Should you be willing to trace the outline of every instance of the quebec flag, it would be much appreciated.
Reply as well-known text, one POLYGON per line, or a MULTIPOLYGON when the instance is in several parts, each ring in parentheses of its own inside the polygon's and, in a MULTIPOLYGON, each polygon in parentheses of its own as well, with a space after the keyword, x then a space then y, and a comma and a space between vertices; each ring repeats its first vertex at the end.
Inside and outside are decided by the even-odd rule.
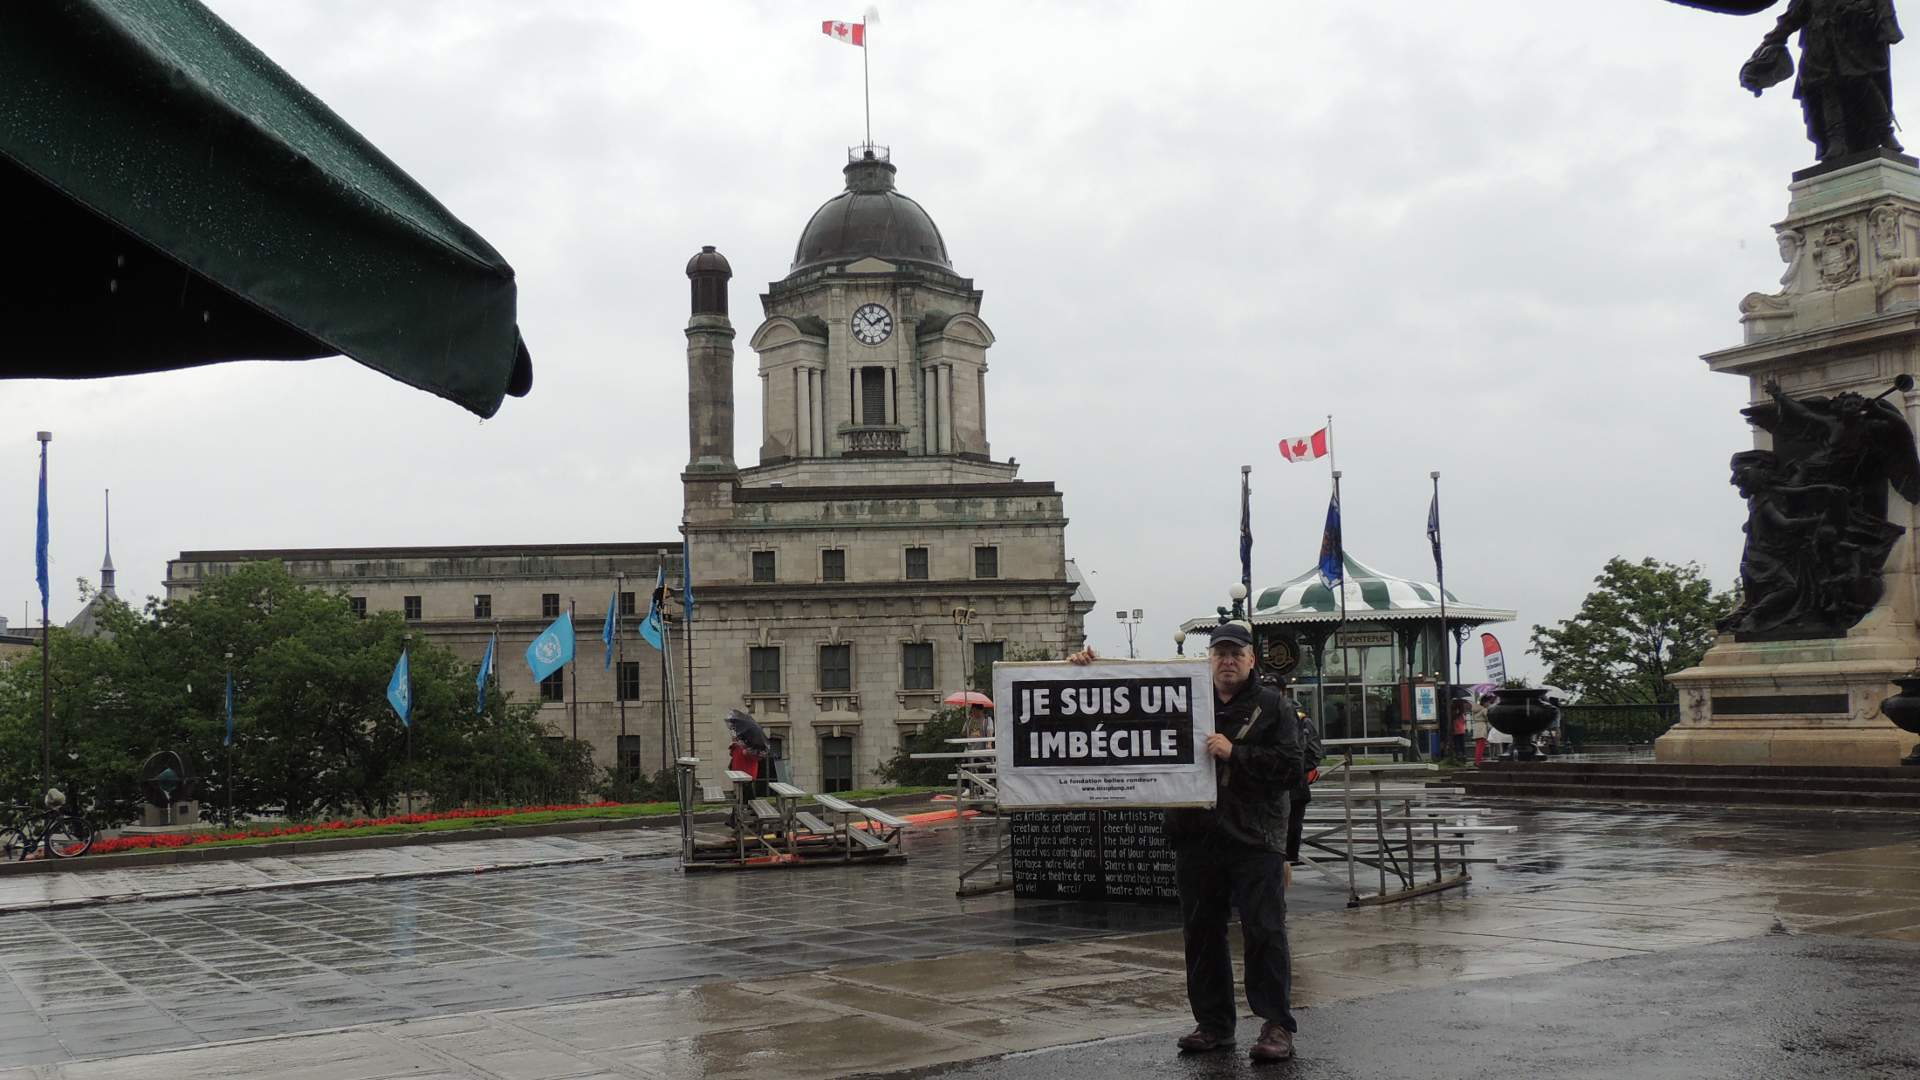
POLYGON ((402 655, 395 667, 387 691, 387 699, 401 721, 405 725, 410 726, 411 700, 410 667, 408 654, 404 649, 402 655))
POLYGON ((526 652, 527 661, 536 682, 542 681, 575 659, 575 633, 570 612, 561 615, 532 642, 526 652))

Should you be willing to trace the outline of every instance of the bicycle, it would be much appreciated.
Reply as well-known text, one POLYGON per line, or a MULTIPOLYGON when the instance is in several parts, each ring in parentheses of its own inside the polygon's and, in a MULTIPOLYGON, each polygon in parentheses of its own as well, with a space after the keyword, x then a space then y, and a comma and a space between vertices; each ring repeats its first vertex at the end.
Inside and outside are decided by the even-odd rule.
POLYGON ((95 829, 83 815, 64 809, 64 799, 55 792, 49 792, 47 808, 40 810, 29 804, 11 804, 6 808, 10 818, 5 825, 0 825, 0 859, 24 861, 37 857, 70 858, 86 854, 95 839, 95 829))

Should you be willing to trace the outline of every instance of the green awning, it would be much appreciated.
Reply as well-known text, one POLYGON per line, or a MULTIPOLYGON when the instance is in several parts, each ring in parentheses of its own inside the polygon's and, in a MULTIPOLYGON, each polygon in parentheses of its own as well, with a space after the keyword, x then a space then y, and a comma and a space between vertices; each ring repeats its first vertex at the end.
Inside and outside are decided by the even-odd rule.
POLYGON ((0 260, 0 377, 79 378, 173 369, 240 359, 307 359, 338 354, 490 417, 506 394, 524 395, 531 386, 531 361, 517 329, 514 272, 495 250, 283 70, 195 0, 35 0, 6 4, 0 19, 0 206, 6 207, 8 259, 0 260))

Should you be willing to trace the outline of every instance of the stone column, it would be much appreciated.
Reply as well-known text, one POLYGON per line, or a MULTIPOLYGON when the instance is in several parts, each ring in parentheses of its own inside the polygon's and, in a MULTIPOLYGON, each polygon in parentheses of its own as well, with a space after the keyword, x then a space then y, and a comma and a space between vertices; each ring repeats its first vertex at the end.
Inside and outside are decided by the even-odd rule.
POLYGON ((923 444, 926 453, 933 454, 938 452, 938 415, 934 404, 937 381, 935 368, 931 366, 921 367, 922 385, 923 444))
POLYGON ((889 425, 896 425, 895 386, 895 367, 887 366, 884 370, 884 391, 885 395, 884 412, 884 422, 889 425))
POLYGON ((814 370, 813 375, 813 406, 814 456, 826 456, 826 438, 825 427, 826 423, 825 396, 827 385, 825 370, 814 370))
POLYGON ((795 399, 796 421, 794 448, 795 456, 803 457, 811 454, 812 440, 812 431, 811 427, 813 411, 810 394, 810 371, 804 367, 796 367, 794 371, 795 381, 795 399))
POLYGON ((938 448, 940 453, 953 453, 954 443, 952 428, 953 420, 953 408, 952 365, 944 364, 937 367, 937 406, 939 417, 939 439, 938 448))

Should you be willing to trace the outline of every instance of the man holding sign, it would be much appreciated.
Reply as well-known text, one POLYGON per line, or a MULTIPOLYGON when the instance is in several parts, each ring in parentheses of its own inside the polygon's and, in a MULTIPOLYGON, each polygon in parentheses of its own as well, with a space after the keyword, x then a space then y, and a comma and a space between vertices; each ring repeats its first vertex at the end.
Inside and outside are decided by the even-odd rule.
MULTIPOLYGON (((1286 845, 1291 794, 1302 773, 1302 757, 1296 734, 1297 714, 1284 695, 1257 683, 1251 627, 1234 621, 1214 630, 1209 655, 1214 691, 1214 728, 1203 747, 1215 764, 1218 794, 1215 808, 1167 810, 1166 832, 1176 854, 1176 873, 1183 923, 1189 1001, 1198 1027, 1178 1042, 1183 1052, 1231 1049, 1237 1024, 1227 924, 1230 908, 1239 910, 1245 944, 1246 990, 1250 1008, 1266 1022, 1250 1054, 1257 1061, 1278 1061, 1292 1057, 1296 1022, 1290 1010, 1290 958, 1285 926, 1286 845)), ((1097 658, 1090 648, 1070 658, 1075 664, 1087 665, 1097 658)))

